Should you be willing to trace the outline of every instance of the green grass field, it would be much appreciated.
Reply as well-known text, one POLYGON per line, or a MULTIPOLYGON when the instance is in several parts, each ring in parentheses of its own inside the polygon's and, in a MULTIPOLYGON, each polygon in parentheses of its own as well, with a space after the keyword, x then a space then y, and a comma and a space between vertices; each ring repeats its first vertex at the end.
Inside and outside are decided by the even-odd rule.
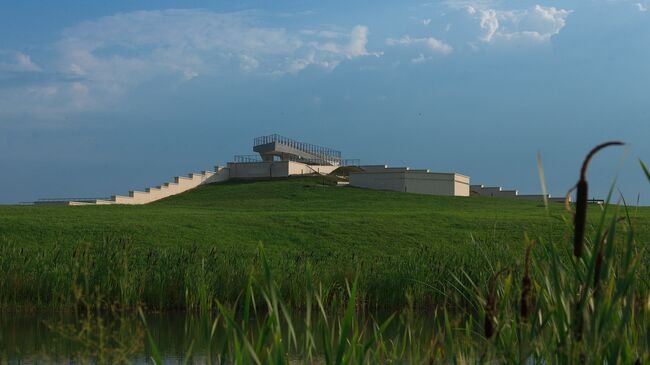
MULTIPOLYGON (((525 234, 532 238, 542 237, 546 245, 558 244, 571 235, 570 217, 561 204, 551 203, 548 213, 541 202, 479 197, 441 197, 328 186, 313 178, 209 185, 144 206, 86 206, 80 207, 0 206, 0 271, 6 276, 0 286, 0 303, 4 305, 65 306, 73 301, 68 293, 81 273, 113 299, 135 304, 139 301, 156 308, 190 308, 209 298, 234 299, 239 295, 256 263, 258 247, 263 243, 280 288, 291 303, 301 305, 305 275, 324 286, 332 303, 345 296, 344 283, 359 273, 359 297, 368 306, 393 307, 404 305, 407 292, 418 305, 435 305, 455 296, 458 292, 455 278, 467 275, 478 282, 485 282, 497 266, 520 266, 526 245, 525 234), (202 289, 208 298, 199 298, 202 289), (79 260, 79 251, 86 260, 79 260)), ((635 224, 637 241, 647 244, 650 233, 650 207, 631 207, 630 213, 635 224)), ((594 206, 590 211, 594 220, 599 216, 600 207, 594 206)), ((647 249, 642 258, 648 267, 647 249)))

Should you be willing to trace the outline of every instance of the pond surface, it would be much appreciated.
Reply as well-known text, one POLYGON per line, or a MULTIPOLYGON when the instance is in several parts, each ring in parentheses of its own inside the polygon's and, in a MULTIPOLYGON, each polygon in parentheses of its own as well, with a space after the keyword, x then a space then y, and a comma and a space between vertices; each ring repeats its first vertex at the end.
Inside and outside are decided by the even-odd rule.
MULTIPOLYGON (((110 316, 77 316, 71 313, 56 313, 20 314, 0 312, 0 364, 60 364, 113 363, 126 362, 134 364, 152 364, 152 348, 148 345, 147 329, 165 364, 183 364, 185 359, 189 359, 188 363, 201 364, 214 363, 222 343, 228 340, 222 328, 218 327, 210 341, 210 333, 213 321, 201 319, 197 316, 181 312, 149 313, 145 315, 147 326, 138 315, 122 316, 110 319, 110 316)), ((433 321, 421 314, 409 320, 417 325, 418 339, 423 342, 430 341, 433 321)), ((299 315, 292 319, 299 344, 305 336, 304 316, 299 315)), ((398 336, 404 329, 399 325, 400 319, 396 318, 385 333, 387 338, 398 336)), ((389 317, 389 312, 373 316, 380 322, 389 317)), ((357 323, 371 323, 370 317, 358 316, 357 323)), ((257 319, 252 319, 250 328, 256 328, 257 319)), ((288 356, 298 359, 299 355, 290 351, 288 356)))

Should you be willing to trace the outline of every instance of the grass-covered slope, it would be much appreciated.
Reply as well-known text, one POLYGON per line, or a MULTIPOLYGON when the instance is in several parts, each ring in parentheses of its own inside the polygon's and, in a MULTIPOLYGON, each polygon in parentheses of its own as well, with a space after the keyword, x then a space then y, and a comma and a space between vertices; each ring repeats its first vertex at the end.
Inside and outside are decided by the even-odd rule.
MULTIPOLYGON (((262 242, 277 273, 276 278, 294 301, 300 302, 301 287, 296 281, 310 271, 315 281, 324 282, 333 292, 340 291, 345 280, 360 272, 360 289, 367 301, 380 305, 400 305, 406 291, 413 292, 417 301, 432 303, 454 287, 452 277, 463 272, 481 280, 497 265, 516 265, 525 252, 525 235, 544 238, 549 244, 570 234, 563 219, 571 219, 560 204, 551 204, 548 214, 541 202, 479 197, 441 197, 319 185, 319 179, 291 179, 284 180, 207 185, 148 205, 138 206, 94 206, 72 207, 0 206, 0 274, 5 276, 4 284, 0 284, 0 303, 28 301, 64 304, 68 301, 59 295, 74 284, 58 277, 85 270, 103 287, 123 293, 119 276, 139 278, 130 285, 128 300, 145 302, 155 307, 192 306, 185 292, 198 285, 206 285, 212 296, 236 297, 255 263, 257 249, 262 242), (75 267, 80 249, 88 257, 87 268, 75 267), (423 286, 419 282, 431 284, 434 288, 423 286)), ((650 213, 648 208, 631 208, 639 241, 647 242, 650 213)), ((595 218, 600 208, 592 207, 595 218)))
MULTIPOLYGON (((254 248, 262 241, 272 250, 276 247, 284 250, 303 249, 361 249, 384 254, 396 253, 413 245, 434 243, 457 244, 467 243, 472 235, 506 244, 520 243, 524 232, 540 233, 562 223, 556 219, 548 219, 544 209, 538 202, 472 197, 442 197, 326 186, 320 185, 316 179, 287 180, 207 185, 151 204, 138 206, 86 206, 80 207, 0 206, 0 234, 3 238, 29 246, 46 246, 55 242, 68 243, 97 240, 107 235, 130 236, 137 244, 159 246, 195 244, 204 245, 235 245, 241 248, 254 248)), ((553 213, 561 213, 561 205, 552 205, 553 213)))

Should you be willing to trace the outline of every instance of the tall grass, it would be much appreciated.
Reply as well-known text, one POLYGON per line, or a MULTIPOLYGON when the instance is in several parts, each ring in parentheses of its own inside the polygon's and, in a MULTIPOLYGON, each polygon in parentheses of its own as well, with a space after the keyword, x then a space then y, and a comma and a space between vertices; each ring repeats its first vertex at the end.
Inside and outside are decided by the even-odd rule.
MULTIPOLYGON (((496 268, 484 287, 467 278, 467 287, 457 278, 468 300, 477 310, 452 315, 446 307, 426 313, 433 319, 429 324, 433 327, 423 338, 423 325, 413 319, 414 306, 408 306, 381 322, 370 318, 364 320, 358 294, 358 278, 346 285, 346 297, 342 311, 329 312, 324 305, 325 295, 321 286, 311 286, 311 278, 295 278, 306 286, 305 309, 300 320, 290 313, 291 309, 283 297, 270 269, 264 250, 260 247, 260 276, 250 280, 238 300, 228 305, 217 300, 215 311, 203 316, 209 335, 207 352, 204 356, 207 363, 260 364, 312 363, 333 364, 414 363, 598 363, 603 364, 646 363, 650 358, 650 295, 641 285, 643 278, 639 277, 638 247, 634 240, 633 226, 625 206, 616 209, 610 220, 603 220, 591 239, 587 239, 580 257, 573 257, 570 243, 563 248, 549 246, 542 240, 528 242, 522 271, 511 268, 496 268), (625 239, 619 248, 615 245, 617 234, 625 239)), ((155 341, 150 337, 150 345, 157 354, 155 341)), ((154 357, 154 362, 161 363, 162 359, 154 357)))
MULTIPOLYGON (((107 301, 131 308, 141 305, 151 310, 183 309, 193 311, 214 309, 214 300, 218 299, 225 303, 234 302, 246 286, 250 275, 261 276, 259 253, 227 248, 193 246, 145 248, 124 237, 111 237, 97 243, 82 242, 71 245, 58 245, 46 248, 24 248, 18 243, 8 241, 0 242, 0 308, 24 310, 51 309, 70 309, 77 304, 73 285, 80 284, 100 288, 107 301)), ((502 250, 488 239, 477 240, 464 245, 451 244, 434 247, 424 244, 403 251, 399 256, 365 257, 354 252, 337 252, 327 255, 307 250, 299 252, 276 252, 267 258, 281 294, 292 308, 304 308, 306 289, 302 279, 309 273, 313 284, 317 282, 323 287, 325 305, 339 303, 347 297, 346 283, 358 276, 358 302, 369 309, 394 309, 407 305, 405 294, 409 294, 416 306, 422 308, 443 305, 465 306, 464 299, 457 292, 458 283, 452 276, 467 276, 477 283, 488 279, 490 262, 516 263, 518 255, 509 250, 502 250)))
MULTIPOLYGON (((262 245, 250 256, 231 251, 203 250, 197 247, 160 250, 142 250, 123 238, 106 239, 99 244, 80 244, 35 254, 6 242, 0 248, 0 267, 6 278, 0 284, 0 302, 7 309, 33 303, 33 307, 66 308, 75 310, 78 319, 71 327, 53 323, 51 329, 82 344, 88 354, 79 358, 99 363, 125 362, 137 349, 131 345, 145 340, 153 363, 164 363, 161 349, 147 326, 145 310, 182 308, 199 317, 207 351, 195 354, 193 341, 186 347, 185 362, 197 361, 212 364, 284 364, 288 363, 357 364, 384 363, 598 363, 602 364, 645 363, 650 362, 650 295, 647 271, 647 243, 637 242, 633 213, 622 198, 620 204, 612 205, 613 187, 594 226, 587 224, 587 212, 580 210, 565 220, 567 234, 563 241, 549 241, 547 237, 525 238, 519 257, 500 255, 496 247, 476 241, 475 251, 465 250, 459 253, 431 251, 424 246, 392 261, 368 263, 355 256, 313 257, 306 253, 296 256, 268 255, 262 245), (381 321, 372 317, 373 308, 393 308, 393 314, 381 321), (139 311, 143 326, 134 331, 131 316, 139 311), (416 312, 430 319, 425 326, 415 320, 416 312), (130 342, 122 336, 132 329, 135 334, 130 342)), ((585 168, 579 177, 584 189, 587 185, 585 168)))
MULTIPOLYGON (((347 302, 343 313, 329 317, 323 305, 324 298, 322 290, 315 290, 307 276, 306 310, 304 314, 305 333, 300 337, 295 336, 295 325, 269 268, 269 264, 261 249, 262 281, 249 281, 242 299, 229 307, 219 302, 211 333, 220 325, 226 334, 219 342, 215 363, 256 364, 290 364, 289 352, 295 353, 299 362, 333 364, 398 363, 557 363, 640 364, 650 362, 650 294, 647 289, 647 277, 639 276, 643 249, 635 240, 633 222, 627 205, 610 206, 613 187, 595 230, 586 234, 586 212, 577 212, 573 220, 573 238, 567 238, 564 246, 549 245, 542 237, 527 242, 522 268, 496 267, 486 282, 477 283, 468 275, 456 278, 463 296, 476 311, 469 310, 455 322, 450 321, 448 310, 435 311, 430 315, 436 317, 441 313, 442 320, 433 322, 434 329, 429 341, 418 338, 409 315, 412 307, 403 310, 398 334, 389 337, 384 334, 394 316, 382 323, 372 320, 361 323, 354 319, 358 309, 358 279, 346 286, 347 302), (248 318, 251 309, 265 313, 252 322, 248 318), (255 290, 261 294, 262 302, 256 303, 255 290), (243 313, 239 321, 236 313, 243 313)), ((587 185, 584 168, 580 180, 585 190, 587 185)), ((587 194, 579 194, 579 199, 586 200, 587 194)))

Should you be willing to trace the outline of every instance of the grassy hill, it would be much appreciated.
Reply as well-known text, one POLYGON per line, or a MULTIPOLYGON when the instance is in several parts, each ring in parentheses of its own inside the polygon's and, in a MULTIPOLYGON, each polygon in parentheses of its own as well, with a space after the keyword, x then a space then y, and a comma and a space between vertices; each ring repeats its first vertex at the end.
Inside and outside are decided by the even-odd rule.
MULTIPOLYGON (((126 291, 119 279, 130 278, 127 301, 143 301, 154 307, 187 307, 198 298, 187 298, 186 290, 203 285, 211 296, 234 299, 245 285, 249 274, 258 264, 258 246, 263 243, 280 287, 299 305, 302 291, 300 283, 308 274, 314 282, 324 283, 333 301, 344 292, 344 282, 359 273, 361 293, 368 305, 389 306, 402 305, 407 291, 422 305, 436 303, 455 290, 453 275, 468 275, 479 282, 485 280, 496 266, 519 266, 526 247, 525 234, 532 238, 541 237, 547 245, 558 244, 571 233, 565 221, 571 219, 561 205, 552 203, 548 212, 540 202, 480 197, 443 197, 336 187, 320 185, 318 179, 299 179, 206 185, 185 193, 144 206, 86 206, 80 207, 0 206, 0 272, 7 276, 0 286, 0 304, 27 302, 64 306, 70 301, 63 293, 76 283, 62 278, 68 275, 89 277, 108 291, 108 296, 126 291), (88 261, 77 265, 80 251, 88 261)), ((639 242, 647 245, 650 225, 650 208, 631 208, 639 242)), ((600 207, 593 206, 590 212, 594 219, 599 215, 600 207)), ((649 262, 646 251, 642 259, 649 262)))

